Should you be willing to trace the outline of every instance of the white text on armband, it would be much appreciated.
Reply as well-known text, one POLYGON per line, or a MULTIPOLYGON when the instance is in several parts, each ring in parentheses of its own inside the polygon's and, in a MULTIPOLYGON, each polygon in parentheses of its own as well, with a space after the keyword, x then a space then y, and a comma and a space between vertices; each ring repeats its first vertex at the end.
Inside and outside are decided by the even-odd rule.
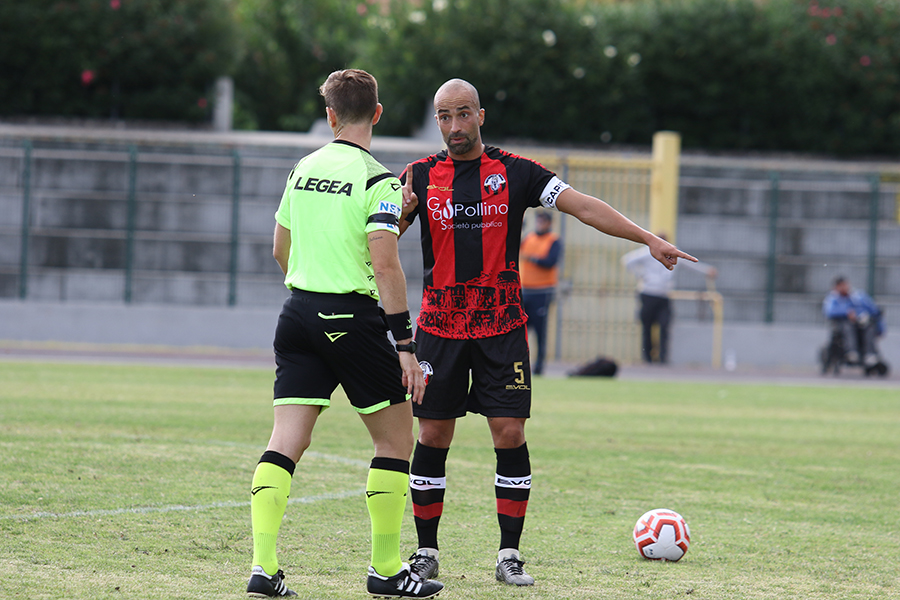
POLYGON ((563 191, 570 188, 571 186, 560 180, 557 176, 553 176, 544 189, 540 197, 541 206, 551 209, 556 209, 556 203, 559 196, 563 191))

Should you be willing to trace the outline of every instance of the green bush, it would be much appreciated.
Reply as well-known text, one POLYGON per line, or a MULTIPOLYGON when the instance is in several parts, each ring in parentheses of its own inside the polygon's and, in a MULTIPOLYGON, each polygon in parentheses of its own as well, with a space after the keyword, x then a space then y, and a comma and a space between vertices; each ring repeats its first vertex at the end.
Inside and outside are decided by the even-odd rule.
POLYGON ((0 114, 195 120, 208 118, 215 77, 230 73, 236 57, 236 32, 228 0, 30 0, 26 2, 0 2, 0 72, 0 114))
POLYGON ((900 0, 636 0, 632 2, 590 2, 586 0, 142 0, 33 0, 0 3, 0 114, 208 120, 214 78, 234 73, 238 128, 305 131, 324 113, 317 88, 332 70, 357 65, 377 76, 385 111, 379 134, 409 135, 422 125, 437 86, 453 76, 468 79, 479 89, 487 115, 485 134, 491 140, 515 138, 546 142, 648 144, 655 130, 681 131, 685 148, 807 151, 850 154, 897 154, 900 144, 900 0))
POLYGON ((897 93, 898 61, 900 57, 900 5, 896 2, 853 0, 841 2, 841 7, 821 7, 816 1, 776 0, 761 5, 751 0, 684 0, 677 2, 645 4, 631 10, 631 21, 617 33, 637 34, 643 59, 640 66, 646 94, 640 101, 651 107, 653 129, 673 129, 683 133, 685 146, 715 149, 771 149, 845 153, 894 152, 900 148, 900 97, 897 93))
POLYGON ((400 0, 393 3, 388 14, 371 20, 367 44, 356 62, 378 76, 387 110, 382 131, 405 135, 418 127, 436 88, 449 77, 464 77, 478 87, 488 115, 484 133, 495 138, 521 138, 558 142, 648 144, 654 131, 666 129, 682 132, 685 147, 716 149, 769 149, 843 153, 896 153, 900 148, 900 4, 895 0, 841 0, 839 8, 812 0, 659 0, 594 4, 556 0, 438 0, 414 5, 400 0))
POLYGON ((640 84, 638 92, 630 100, 642 107, 647 119, 647 128, 640 133, 641 138, 628 141, 646 141, 653 131, 667 129, 682 132, 684 146, 727 146, 750 147, 756 143, 761 115, 754 109, 766 101, 762 98, 773 72, 765 54, 769 34, 759 11, 751 0, 740 0, 735 2, 703 1, 642 5, 608 19, 605 34, 623 51, 642 57, 636 68, 640 84))
POLYGON ((806 26, 822 46, 835 77, 839 82, 840 93, 835 95, 830 105, 836 126, 828 134, 826 149, 854 153, 878 152, 896 154, 900 147, 900 1, 845 0, 840 3, 843 9, 820 7, 812 2, 807 12, 806 26))
POLYGON ((599 61, 583 51, 590 44, 590 30, 580 23, 572 7, 558 0, 454 0, 424 2, 417 9, 400 0, 392 2, 390 13, 370 19, 367 43, 356 63, 378 76, 385 111, 380 132, 406 135, 422 124, 437 86, 453 77, 465 78, 476 86, 487 115, 484 134, 506 136, 513 132, 520 137, 545 140, 578 135, 578 124, 565 125, 579 112, 576 108, 581 102, 571 98, 584 98, 590 91, 592 81, 611 68, 607 61, 599 61))
POLYGON ((357 45, 364 33, 366 16, 372 9, 371 2, 340 0, 239 0, 237 19, 243 32, 245 53, 236 75, 236 126, 253 129, 307 131, 315 120, 324 117, 324 106, 318 93, 318 87, 332 71, 347 67, 358 52, 357 45))

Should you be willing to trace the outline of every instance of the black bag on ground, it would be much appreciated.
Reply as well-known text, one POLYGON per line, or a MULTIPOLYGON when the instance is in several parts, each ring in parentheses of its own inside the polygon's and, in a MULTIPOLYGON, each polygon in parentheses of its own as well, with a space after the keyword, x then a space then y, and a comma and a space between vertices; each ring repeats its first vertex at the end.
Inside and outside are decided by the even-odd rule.
POLYGON ((611 359, 603 357, 598 358, 577 368, 568 374, 570 376, 589 376, 612 377, 616 375, 618 368, 616 362, 611 359))

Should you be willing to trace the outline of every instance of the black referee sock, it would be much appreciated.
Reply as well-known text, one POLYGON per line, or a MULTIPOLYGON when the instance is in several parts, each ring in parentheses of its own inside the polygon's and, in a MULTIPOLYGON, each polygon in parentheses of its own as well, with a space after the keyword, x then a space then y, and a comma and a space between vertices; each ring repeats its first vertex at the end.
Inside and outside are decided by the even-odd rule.
POLYGON ((429 548, 438 549, 437 535, 438 527, 442 513, 446 485, 445 466, 449 449, 434 448, 417 442, 410 470, 410 489, 415 523, 417 531, 419 548, 429 548))
POLYGON ((500 549, 519 547, 531 486, 531 469, 527 443, 517 448, 509 449, 495 448, 497 463, 495 486, 498 520, 501 532, 500 549))

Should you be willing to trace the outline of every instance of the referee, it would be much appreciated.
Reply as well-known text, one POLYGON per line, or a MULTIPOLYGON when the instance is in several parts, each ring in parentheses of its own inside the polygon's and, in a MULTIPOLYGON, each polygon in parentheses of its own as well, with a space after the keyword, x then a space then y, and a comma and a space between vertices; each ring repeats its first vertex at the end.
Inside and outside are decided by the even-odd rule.
POLYGON ((384 110, 378 100, 376 79, 364 71, 350 69, 333 72, 320 88, 334 141, 299 161, 290 174, 276 216, 273 253, 291 292, 279 317, 275 335, 276 377, 274 387, 274 425, 270 441, 256 468, 251 487, 251 515, 253 535, 253 566, 246 593, 255 598, 298 595, 287 587, 276 556, 276 539, 290 493, 295 465, 308 447, 318 415, 330 405, 330 396, 340 384, 370 433, 375 453, 368 472, 366 501, 372 527, 371 564, 368 570, 367 591, 376 596, 431 598, 444 587, 441 583, 421 579, 400 559, 399 540, 408 487, 409 461, 413 445, 411 402, 422 401, 425 383, 415 352, 406 300, 406 283, 397 251, 402 197, 400 181, 369 154, 373 128, 384 110), (386 335, 388 327, 397 343, 394 348, 386 335))

